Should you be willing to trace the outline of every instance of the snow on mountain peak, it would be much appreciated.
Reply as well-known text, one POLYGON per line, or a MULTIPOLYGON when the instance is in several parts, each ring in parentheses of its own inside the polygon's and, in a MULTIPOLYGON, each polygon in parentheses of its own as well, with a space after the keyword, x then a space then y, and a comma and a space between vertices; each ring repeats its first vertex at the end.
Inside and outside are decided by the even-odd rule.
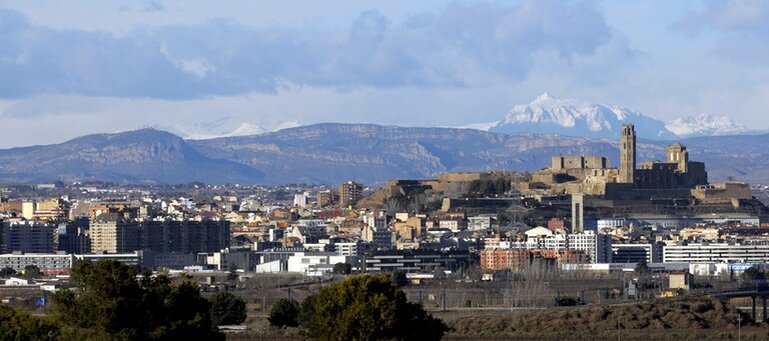
POLYGON ((247 122, 243 122, 240 126, 230 133, 224 136, 242 136, 262 134, 263 133, 268 132, 268 130, 256 125, 247 122))
POLYGON ((748 132, 747 127, 742 124, 736 122, 730 118, 725 116, 718 116, 706 113, 698 115, 679 118, 667 124, 666 128, 681 137, 706 136, 739 134, 748 132))
POLYGON ((548 92, 544 92, 544 93, 537 97, 534 101, 535 102, 541 102, 556 99, 553 95, 548 92))
POLYGON ((609 137, 616 137, 623 123, 634 123, 640 136, 651 138, 674 138, 673 134, 665 128, 663 122, 644 116, 640 113, 626 108, 579 100, 569 99, 560 99, 546 92, 528 104, 515 105, 498 124, 490 128, 491 132, 513 133, 522 132, 551 133, 576 136, 609 137))

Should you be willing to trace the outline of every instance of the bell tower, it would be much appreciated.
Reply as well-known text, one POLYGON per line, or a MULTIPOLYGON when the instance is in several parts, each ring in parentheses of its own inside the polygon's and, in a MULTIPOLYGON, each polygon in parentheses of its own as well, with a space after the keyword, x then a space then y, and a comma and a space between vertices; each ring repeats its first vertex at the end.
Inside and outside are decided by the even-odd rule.
POLYGON ((623 124, 620 139, 620 165, 618 183, 625 183, 634 184, 634 175, 636 167, 636 135, 633 124, 623 124))

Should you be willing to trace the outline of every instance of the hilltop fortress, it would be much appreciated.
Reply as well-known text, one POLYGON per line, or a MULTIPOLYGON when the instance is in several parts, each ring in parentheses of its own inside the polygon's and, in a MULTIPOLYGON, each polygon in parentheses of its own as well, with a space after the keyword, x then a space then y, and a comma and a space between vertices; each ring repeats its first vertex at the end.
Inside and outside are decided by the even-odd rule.
POLYGON ((413 190, 439 192, 445 196, 443 210, 450 210, 462 207, 505 207, 504 198, 488 198, 460 199, 468 193, 469 183, 507 181, 525 197, 551 207, 577 204, 589 214, 623 214, 631 212, 653 212, 661 214, 702 214, 715 211, 765 214, 768 210, 753 197, 749 185, 745 183, 709 183, 705 163, 690 160, 687 148, 679 143, 667 145, 665 161, 638 162, 636 147, 636 134, 634 125, 626 124, 621 129, 619 143, 619 168, 611 167, 608 157, 591 155, 573 156, 556 155, 552 157, 550 166, 534 173, 518 173, 510 171, 462 173, 442 173, 438 179, 424 180, 392 180, 375 196, 379 199, 402 195, 409 195, 413 190))
POLYGON ((553 156, 551 166, 533 174, 525 181, 514 182, 514 186, 525 193, 538 195, 581 194, 602 199, 612 206, 645 205, 652 203, 665 205, 730 204, 738 207, 741 200, 751 200, 752 196, 748 183, 709 183, 704 163, 690 160, 686 147, 678 143, 674 143, 666 147, 666 160, 647 162, 637 165, 636 142, 636 134, 633 125, 623 125, 619 141, 620 157, 619 169, 610 167, 608 159, 602 156, 553 156))

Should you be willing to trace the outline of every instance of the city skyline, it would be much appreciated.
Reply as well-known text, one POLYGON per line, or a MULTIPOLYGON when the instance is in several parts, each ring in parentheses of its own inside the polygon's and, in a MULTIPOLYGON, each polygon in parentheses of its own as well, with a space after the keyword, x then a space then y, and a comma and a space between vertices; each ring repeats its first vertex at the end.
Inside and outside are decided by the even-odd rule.
POLYGON ((769 129, 769 119, 763 118, 769 84, 765 81, 769 72, 762 48, 769 37, 766 25, 769 6, 759 2, 700 2, 672 3, 661 1, 637 3, 603 2, 416 2, 333 2, 229 3, 225 6, 196 2, 155 1, 139 2, 110 1, 93 4, 79 1, 30 3, 6 0, 0 7, 0 41, 8 47, 0 61, 6 82, 0 88, 0 114, 5 138, 0 148, 61 142, 84 134, 130 130, 150 126, 188 137, 202 138, 230 133, 258 132, 321 122, 394 124, 404 126, 458 126, 500 120, 514 104, 528 103, 546 90, 561 98, 573 98, 629 107, 650 117, 664 121, 704 113, 727 116, 754 129, 769 129))

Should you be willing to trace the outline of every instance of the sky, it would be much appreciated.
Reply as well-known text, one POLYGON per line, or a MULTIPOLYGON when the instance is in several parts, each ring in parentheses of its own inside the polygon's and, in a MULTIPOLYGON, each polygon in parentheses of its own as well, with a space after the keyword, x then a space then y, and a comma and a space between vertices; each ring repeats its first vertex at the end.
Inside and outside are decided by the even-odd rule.
POLYGON ((546 91, 560 98, 572 98, 628 107, 663 121, 705 113, 729 117, 752 128, 769 130, 769 1, 546 1, 338 1, 234 1, 158 0, 138 1, 0 0, 0 148, 56 143, 89 133, 117 132, 147 127, 167 130, 187 138, 203 138, 233 134, 248 134, 322 122, 371 123, 406 126, 459 126, 500 120, 513 105, 529 102, 546 91))

